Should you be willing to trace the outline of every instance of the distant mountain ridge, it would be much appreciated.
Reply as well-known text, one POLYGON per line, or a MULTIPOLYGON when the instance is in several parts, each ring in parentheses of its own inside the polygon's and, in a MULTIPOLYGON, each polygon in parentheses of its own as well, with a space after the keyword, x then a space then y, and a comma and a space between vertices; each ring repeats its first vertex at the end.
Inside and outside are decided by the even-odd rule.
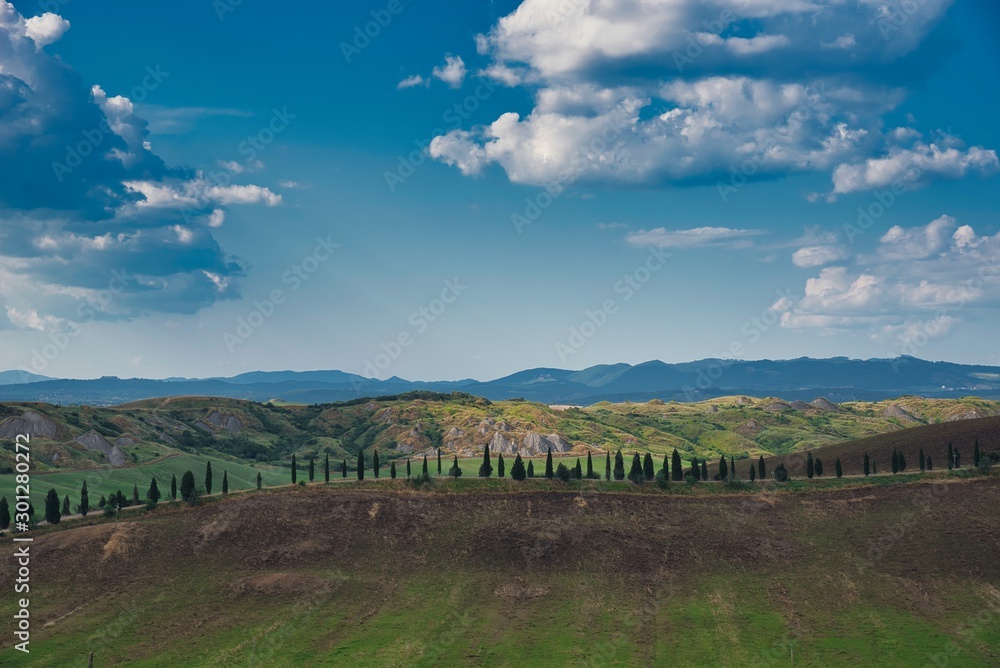
POLYGON ((1000 367, 927 361, 912 357, 860 360, 839 357, 826 359, 806 359, 741 361, 714 359, 672 364, 656 360, 634 365, 622 363, 597 365, 580 370, 548 368, 527 369, 495 380, 411 381, 396 377, 380 380, 336 370, 298 371, 254 371, 227 378, 171 378, 163 380, 108 377, 90 380, 52 379, 20 371, 0 372, 0 400, 106 405, 167 396, 215 396, 263 401, 275 399, 304 403, 327 403, 369 396, 383 396, 417 390, 444 392, 460 391, 494 400, 522 398, 543 403, 587 405, 601 401, 647 401, 651 399, 694 401, 729 395, 778 396, 791 400, 811 401, 819 396, 835 401, 884 399, 908 394, 935 397, 980 396, 984 398, 1000 398, 1000 367))

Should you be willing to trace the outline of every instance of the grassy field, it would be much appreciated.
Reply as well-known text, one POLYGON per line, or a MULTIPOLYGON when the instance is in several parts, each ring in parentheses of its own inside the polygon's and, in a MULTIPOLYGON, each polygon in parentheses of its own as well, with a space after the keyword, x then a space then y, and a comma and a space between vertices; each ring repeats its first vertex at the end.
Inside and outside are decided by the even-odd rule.
MULTIPOLYGON (((97 666, 250 666, 342 665, 347 666, 558 666, 785 666, 794 642, 795 666, 986 666, 1000 662, 1000 535, 993 529, 994 509, 1000 501, 1000 478, 943 478, 939 481, 771 494, 700 496, 560 492, 557 483, 535 482, 527 492, 473 491, 467 481, 442 482, 434 491, 414 491, 385 483, 285 489, 234 496, 191 509, 163 507, 122 522, 41 530, 32 546, 32 652, 28 658, 12 650, 10 634, 0 635, 0 665, 85 667, 87 651, 95 651, 97 666)), ((0 619, 14 614, 11 597, 0 599, 0 619)), ((12 573, 3 571, 0 587, 11 587, 12 573)))
MULTIPOLYGON (((139 486, 140 498, 144 499, 153 477, 157 479, 158 488, 164 496, 169 495, 171 476, 176 475, 178 483, 186 470, 194 471, 197 484, 203 487, 206 464, 210 460, 213 468, 213 491, 220 492, 223 472, 227 470, 230 490, 250 489, 256 487, 256 476, 259 471, 265 485, 287 484, 288 472, 284 469, 261 465, 254 467, 248 464, 212 457, 183 454, 177 454, 149 464, 125 468, 109 468, 72 471, 32 472, 30 480, 32 502, 36 510, 36 516, 40 519, 44 509, 44 498, 50 489, 56 489, 61 499, 68 494, 73 508, 78 504, 82 484, 86 480, 91 507, 96 508, 101 495, 107 496, 120 490, 130 499, 134 484, 139 486)), ((12 502, 15 494, 15 474, 0 475, 0 495, 12 502)))

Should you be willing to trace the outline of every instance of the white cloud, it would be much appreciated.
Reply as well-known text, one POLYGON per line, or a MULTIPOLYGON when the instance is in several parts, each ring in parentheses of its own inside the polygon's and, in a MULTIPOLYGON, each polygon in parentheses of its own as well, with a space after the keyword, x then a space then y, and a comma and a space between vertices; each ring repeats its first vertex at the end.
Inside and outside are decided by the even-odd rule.
POLYGON ((465 64, 462 58, 459 56, 446 55, 444 66, 437 66, 432 71, 433 76, 443 81, 453 88, 457 88, 461 86, 467 72, 465 64))
POLYGON ((950 237, 957 224, 953 217, 945 215, 933 221, 926 226, 906 229, 897 225, 890 228, 880 239, 881 246, 879 252, 883 257, 893 259, 923 259, 941 252, 948 244, 950 237))
POLYGON ((798 249, 793 253, 792 260, 796 266, 804 268, 809 268, 821 266, 843 260, 848 257, 847 251, 842 247, 834 245, 823 245, 819 246, 809 246, 798 249))
POLYGON ((684 230, 668 230, 664 228, 658 228, 650 230, 643 230, 626 235, 626 242, 636 246, 650 246, 664 248, 671 247, 684 248, 727 245, 731 246, 744 247, 751 245, 749 238, 766 233, 760 230, 736 229, 721 227, 702 227, 684 230))
MULTIPOLYGON (((886 86, 882 77, 864 75, 893 63, 899 67, 943 16, 951 0, 922 0, 902 23, 891 23, 891 39, 881 35, 878 24, 886 19, 884 2, 829 0, 656 0, 616 3, 569 0, 526 0, 476 40, 477 51, 491 60, 479 73, 511 86, 532 86, 536 104, 531 112, 505 113, 488 125, 456 129, 435 139, 430 155, 474 177, 492 163, 500 166, 512 182, 536 184, 643 185, 725 182, 735 173, 748 179, 839 169, 836 193, 873 186, 882 167, 865 163, 890 149, 918 154, 926 150, 914 136, 885 136, 883 116, 905 100, 906 89, 886 86), (595 136, 610 129, 612 136, 594 148, 595 136)), ((936 180, 984 172, 991 156, 947 146, 913 188, 936 180), (966 168, 949 167, 954 151, 966 156, 966 168)))
POLYGON ((420 75, 413 75, 405 78, 397 84, 397 89, 406 89, 424 85, 428 83, 424 77, 420 75))
POLYGON ((25 21, 25 32, 36 44, 40 48, 57 41, 70 27, 70 22, 53 13, 47 13, 30 18, 25 21))
POLYGON ((896 184, 907 189, 919 188, 937 180, 953 180, 963 178, 969 174, 989 175, 997 171, 1000 166, 996 152, 978 147, 971 147, 966 151, 953 147, 942 147, 937 144, 917 142, 910 148, 893 148, 886 157, 868 159, 860 163, 839 165, 833 172, 834 194, 842 194, 888 187, 896 184))
POLYGON ((282 202, 282 197, 274 193, 268 188, 256 185, 214 185, 207 179, 200 177, 186 181, 127 181, 124 185, 132 191, 142 195, 143 199, 136 203, 137 208, 147 208, 190 209, 238 204, 263 204, 267 206, 279 206, 282 202))
POLYGON ((879 340, 899 339, 914 335, 915 328, 936 327, 935 331, 942 335, 961 321, 961 314, 967 307, 1000 302, 1000 234, 981 238, 969 225, 956 228, 957 222, 951 216, 942 216, 926 225, 911 228, 893 227, 881 238, 877 256, 857 258, 856 265, 865 265, 863 270, 846 266, 823 267, 817 276, 807 279, 802 297, 775 304, 774 308, 782 313, 781 325, 788 328, 865 333, 879 340))

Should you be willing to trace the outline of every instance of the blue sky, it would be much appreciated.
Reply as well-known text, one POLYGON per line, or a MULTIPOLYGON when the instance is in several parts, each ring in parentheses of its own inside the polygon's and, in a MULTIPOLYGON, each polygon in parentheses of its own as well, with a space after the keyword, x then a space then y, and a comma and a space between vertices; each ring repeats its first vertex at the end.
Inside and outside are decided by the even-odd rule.
POLYGON ((1000 50, 992 36, 1000 11, 990 3, 793 0, 727 0, 605 4, 581 0, 463 3, 406 0, 299 5, 208 0, 144 3, 0 2, 0 366, 66 377, 230 375, 253 369, 338 369, 372 375, 427 379, 490 378, 532 366, 582 367, 620 361, 900 355, 999 365, 1000 235, 998 180, 1000 50), (858 226, 859 210, 877 214, 858 226))

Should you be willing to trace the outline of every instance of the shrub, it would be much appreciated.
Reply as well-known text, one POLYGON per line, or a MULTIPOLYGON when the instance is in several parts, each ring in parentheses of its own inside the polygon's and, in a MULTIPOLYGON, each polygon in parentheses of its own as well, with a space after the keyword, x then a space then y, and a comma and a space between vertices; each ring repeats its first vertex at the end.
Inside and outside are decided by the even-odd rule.
POLYGON ((670 485, 670 475, 667 473, 665 468, 661 468, 656 474, 655 479, 658 488, 663 489, 668 489, 670 485))
POLYGON ((777 482, 784 482, 788 481, 789 477, 786 469, 784 464, 779 464, 774 468, 773 475, 773 479, 777 482))
POLYGON ((556 469, 555 475, 560 481, 564 482, 568 482, 571 478, 571 473, 569 468, 565 464, 559 463, 556 469))

